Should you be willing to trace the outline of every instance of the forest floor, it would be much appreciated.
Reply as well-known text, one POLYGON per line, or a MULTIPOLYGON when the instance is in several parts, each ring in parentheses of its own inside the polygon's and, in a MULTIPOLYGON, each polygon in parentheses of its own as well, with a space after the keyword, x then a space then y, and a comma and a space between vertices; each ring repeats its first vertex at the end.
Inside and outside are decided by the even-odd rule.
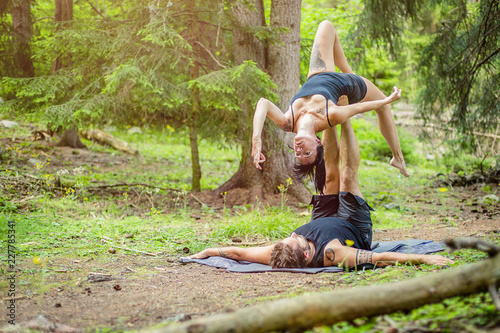
MULTIPOLYGON (((113 260, 97 256, 84 260, 70 255, 54 260, 51 265, 59 269, 57 274, 48 275, 43 281, 49 288, 41 293, 23 297, 17 301, 18 321, 25 324, 36 315, 42 314, 53 322, 66 325, 75 329, 103 327, 118 329, 137 329, 211 315, 216 313, 229 312, 243 307, 278 298, 349 288, 368 283, 357 281, 360 277, 355 273, 321 273, 313 275, 281 272, 251 273, 231 273, 224 270, 197 264, 179 264, 176 257, 133 255, 121 252, 114 255, 113 260), (87 281, 91 272, 110 273, 112 280, 92 283, 87 281), (82 281, 77 287, 74 282, 82 281)), ((374 240, 401 240, 417 238, 439 241, 447 238, 466 236, 482 237, 500 234, 499 211, 497 207, 495 220, 480 212, 462 212, 462 221, 452 226, 443 224, 439 225, 420 222, 410 229, 400 230, 374 230, 374 240)), ((18 278, 22 279, 33 267, 31 260, 21 260, 18 264, 18 278)), ((462 189, 457 197, 448 203, 456 202, 456 208, 460 207, 460 201, 474 194, 474 189, 462 189)), ((429 212, 420 214, 417 219, 424 222, 429 216, 429 212)), ((379 328, 390 327, 389 323, 380 323, 379 328)), ((399 267, 401 276, 405 276, 405 270, 399 267)), ((32 328, 38 325, 31 321, 32 328)), ((442 268, 434 268, 430 271, 436 271, 442 268)))
MULTIPOLYGON (((275 299, 367 285, 371 284, 375 275, 377 283, 390 282, 452 268, 398 266, 368 272, 304 274, 277 272, 242 274, 196 264, 179 264, 178 259, 186 254, 173 251, 159 252, 154 256, 117 249, 115 254, 107 253, 106 237, 99 236, 101 243, 92 251, 83 252, 73 249, 67 240, 84 241, 81 228, 80 232, 71 232, 57 242, 48 246, 61 248, 41 265, 35 251, 41 240, 19 235, 18 243, 23 243, 25 255, 19 255, 15 264, 17 285, 16 300, 16 327, 0 324, 0 331, 18 330, 22 327, 62 332, 83 331, 98 331, 103 332, 140 329, 173 324, 177 322, 230 311, 275 299), (109 274, 110 281, 90 282, 92 273, 109 274)), ((412 222, 401 228, 374 227, 374 241, 404 240, 416 238, 438 241, 453 237, 472 236, 496 242, 500 239, 500 205, 496 203, 481 203, 480 197, 485 196, 484 183, 472 186, 440 191, 433 187, 422 186, 412 192, 412 199, 403 215, 412 222)), ((14 150, 15 163, 28 165, 23 174, 33 175, 35 167, 29 172, 29 155, 52 161, 42 171, 53 175, 63 167, 77 168, 90 164, 102 174, 112 173, 121 168, 126 168, 132 158, 125 155, 112 155, 109 151, 79 150, 51 147, 43 142, 31 147, 24 160, 22 151, 14 150)), ((218 216, 228 203, 206 191, 189 198, 184 204, 190 207, 190 227, 203 229, 207 222, 205 218, 206 209, 199 204, 201 200, 218 216)), ((124 213, 114 219, 120 220, 134 210, 140 218, 148 218, 148 207, 139 205, 155 197, 139 196, 133 204, 119 199, 122 193, 112 188, 100 188, 118 204, 116 211, 124 213)), ((16 213, 5 218, 15 220, 23 215, 31 215, 33 221, 42 214, 37 203, 29 201, 36 196, 19 186, 16 213)), ((462 331, 464 327, 470 327, 471 321, 467 314, 463 314, 455 324, 447 323, 445 317, 434 326, 437 332, 442 324, 444 331, 462 331)), ((362 320, 351 324, 359 327, 369 322, 373 331, 389 329, 392 324, 379 318, 362 320)), ((477 324, 485 331, 500 331, 500 320, 489 314, 485 309, 486 324, 477 324)), ((447 255, 465 265, 473 257, 482 256, 468 250, 447 255)), ((162 170, 164 162, 147 160, 140 165, 134 165, 135 170, 162 170)), ((430 323, 408 317, 401 322, 402 328, 412 324, 422 327, 431 327, 430 323)), ((133 247, 135 242, 134 234, 123 236, 120 247, 133 247)), ((4 148, 22 144, 26 138, 12 141, 3 137, 0 141, 4 148)), ((165 202, 177 201, 176 193, 156 198, 165 202)), ((82 219, 101 224, 92 212, 82 219)), ((296 212, 307 211, 303 206, 288 202, 296 212)), ((489 184, 488 192, 497 193, 498 184, 489 184)), ((484 302, 490 304, 489 296, 483 294, 484 302)), ((3 165, 12 171, 17 165, 3 165)), ((232 193, 227 198, 237 198, 238 194, 232 193)), ((75 205, 85 204, 80 197, 75 205)), ((59 228, 55 219, 52 228, 59 228)), ((104 217, 106 211, 98 210, 104 217)), ((270 245, 274 240, 265 239, 270 245)), ((5 304, 10 300, 3 297, 5 304)))

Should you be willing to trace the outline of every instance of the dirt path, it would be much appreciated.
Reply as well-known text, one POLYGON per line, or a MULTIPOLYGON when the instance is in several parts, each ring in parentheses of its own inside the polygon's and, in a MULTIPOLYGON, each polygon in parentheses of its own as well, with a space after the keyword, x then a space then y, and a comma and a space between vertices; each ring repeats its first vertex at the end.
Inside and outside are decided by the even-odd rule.
MULTIPOLYGON (((313 275, 277 272, 252 274, 229 273, 224 270, 195 264, 180 265, 174 257, 151 257, 116 253, 112 261, 104 262, 97 256, 91 260, 71 259, 53 262, 53 266, 65 267, 68 272, 50 275, 40 283, 48 287, 43 294, 31 295, 25 291, 26 298, 17 301, 17 322, 25 322, 37 314, 42 314, 54 322, 62 323, 76 329, 103 327, 112 327, 116 329, 135 329, 149 327, 167 321, 174 322, 237 309, 246 306, 276 298, 338 289, 352 286, 352 280, 341 273, 324 273, 313 275), (90 272, 102 272, 111 274, 112 280, 93 283, 87 281, 90 272), (80 278, 81 286, 74 285, 80 278)), ((439 241, 449 237, 465 236, 488 237, 498 237, 500 233, 500 221, 497 214, 491 219, 481 212, 481 215, 465 214, 463 220, 452 226, 441 224, 420 224, 411 229, 397 230, 374 230, 374 240, 396 240, 415 238, 421 238, 439 241)), ((21 279, 25 278, 33 264, 26 262, 19 264, 21 279)))

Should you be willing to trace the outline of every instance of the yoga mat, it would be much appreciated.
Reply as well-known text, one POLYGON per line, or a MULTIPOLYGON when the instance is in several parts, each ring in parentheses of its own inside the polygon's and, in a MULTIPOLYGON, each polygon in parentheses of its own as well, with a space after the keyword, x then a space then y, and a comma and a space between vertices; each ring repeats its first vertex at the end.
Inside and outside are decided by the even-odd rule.
MULTIPOLYGON (((288 272, 314 274, 322 272, 327 272, 331 273, 344 271, 336 266, 313 268, 287 268, 273 269, 268 265, 253 263, 245 261, 238 261, 227 258, 215 256, 204 259, 193 259, 186 257, 181 257, 178 262, 185 263, 190 263, 192 262, 218 268, 223 268, 230 272, 247 273, 270 272, 288 272)), ((383 242, 374 242, 372 247, 374 252, 392 252, 418 254, 427 254, 444 251, 444 243, 417 239, 410 239, 412 240, 383 242)), ((361 265, 357 270, 369 269, 373 268, 373 265, 361 265)))

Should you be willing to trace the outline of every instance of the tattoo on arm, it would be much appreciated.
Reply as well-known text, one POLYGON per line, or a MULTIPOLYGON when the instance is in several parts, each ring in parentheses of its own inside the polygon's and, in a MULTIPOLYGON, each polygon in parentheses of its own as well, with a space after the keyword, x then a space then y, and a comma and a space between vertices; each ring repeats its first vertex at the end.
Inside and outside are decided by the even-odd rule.
POLYGON ((323 59, 321 59, 321 53, 319 50, 319 45, 316 43, 314 43, 313 48, 311 55, 310 70, 316 70, 323 71, 327 69, 326 65, 323 59))
POLYGON ((334 253, 333 249, 329 248, 327 250, 326 248, 325 254, 328 260, 333 264, 334 264, 335 260, 335 251, 334 253))
POLYGON ((230 255, 221 248, 218 249, 219 256, 229 258, 231 258, 231 255, 230 255))
POLYGON ((368 263, 373 264, 373 258, 372 260, 373 255, 373 253, 372 251, 362 250, 358 249, 356 252, 356 265, 358 265, 368 263))

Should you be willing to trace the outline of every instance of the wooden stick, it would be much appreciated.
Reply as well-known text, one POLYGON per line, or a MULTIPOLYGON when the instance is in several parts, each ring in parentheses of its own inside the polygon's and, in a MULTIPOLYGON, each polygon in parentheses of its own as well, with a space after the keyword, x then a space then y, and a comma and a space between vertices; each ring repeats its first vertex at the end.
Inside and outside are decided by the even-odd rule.
POLYGON ((226 243, 222 243, 222 245, 227 246, 259 246, 270 242, 266 241, 262 241, 260 242, 256 242, 252 243, 248 242, 243 242, 237 243, 239 242, 226 243))
MULTIPOLYGON (((456 132, 457 130, 453 128, 435 125, 433 124, 427 124, 424 126, 422 121, 417 121, 413 123, 409 123, 407 122, 409 121, 406 120, 402 121, 396 121, 395 124, 397 125, 401 125, 418 127, 422 127, 422 126, 435 129, 442 131, 447 131, 456 132)), ((493 134, 488 133, 484 133, 473 131, 472 133, 475 135, 491 138, 496 139, 500 139, 500 136, 493 134)))
POLYGON ((106 273, 90 272, 89 275, 104 276, 110 276, 113 274, 106 273))
POLYGON ((495 245, 474 237, 461 237, 463 238, 449 239, 445 240, 445 244, 453 251, 457 249, 464 248, 469 248, 478 250, 487 253, 491 257, 496 256, 500 251, 500 246, 495 245))
POLYGON ((183 191, 183 190, 171 188, 162 187, 141 183, 119 183, 117 184, 109 184, 103 185, 89 186, 81 187, 84 188, 105 188, 116 187, 127 186, 131 187, 134 186, 138 186, 138 185, 152 188, 156 188, 169 191, 183 191))
POLYGON ((193 194, 191 192, 191 196, 203 206, 207 206, 207 207, 209 206, 204 203, 193 194))
POLYGON ((135 252, 145 254, 151 256, 156 256, 156 254, 151 253, 143 251, 132 249, 122 247, 113 245, 114 248, 122 249, 123 250, 135 252))

